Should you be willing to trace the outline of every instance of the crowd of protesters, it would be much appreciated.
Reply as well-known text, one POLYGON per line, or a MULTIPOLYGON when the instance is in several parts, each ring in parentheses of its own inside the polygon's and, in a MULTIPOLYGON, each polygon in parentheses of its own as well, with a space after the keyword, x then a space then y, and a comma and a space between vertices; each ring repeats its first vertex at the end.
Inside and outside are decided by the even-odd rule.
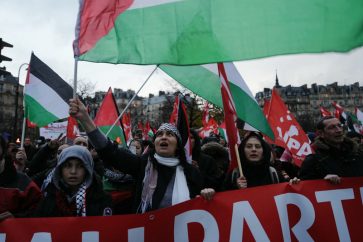
POLYGON ((16 144, 7 142, 0 136, 0 221, 12 217, 53 217, 76 216, 105 216, 119 214, 144 213, 149 211, 167 207, 192 199, 200 195, 210 201, 216 192, 254 187, 284 182, 297 183, 301 180, 324 179, 333 184, 342 182, 341 178, 363 176, 363 151, 360 138, 349 136, 337 118, 330 116, 322 118, 318 124, 315 137, 312 137, 311 144, 314 153, 307 156, 300 168, 296 166, 288 150, 270 145, 258 132, 245 132, 238 150, 242 168, 229 169, 230 165, 228 145, 222 137, 213 134, 201 140, 196 129, 189 130, 192 149, 192 162, 187 161, 180 133, 174 125, 166 122, 160 126, 151 141, 143 141, 136 135, 126 149, 108 139, 96 126, 88 114, 85 106, 77 99, 70 100, 70 115, 77 119, 87 133, 86 137, 77 137, 72 144, 66 144, 57 139, 42 143, 36 148, 28 137, 24 140, 24 148, 20 149, 16 144))

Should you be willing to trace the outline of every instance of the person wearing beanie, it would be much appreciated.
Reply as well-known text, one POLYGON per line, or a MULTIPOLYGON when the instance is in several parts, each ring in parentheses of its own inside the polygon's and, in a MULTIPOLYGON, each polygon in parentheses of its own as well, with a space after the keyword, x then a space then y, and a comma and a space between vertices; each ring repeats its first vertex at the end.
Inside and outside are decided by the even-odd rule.
POLYGON ((37 185, 27 176, 24 173, 17 171, 13 163, 9 157, 5 155, 6 151, 6 146, 5 141, 0 135, 0 222, 5 219, 11 217, 26 217, 30 216, 30 213, 33 212, 41 198, 41 193, 37 185))
POLYGON ((46 188, 44 192, 44 198, 40 203, 38 208, 35 213, 35 217, 55 217, 78 216, 92 216, 111 215, 112 213, 110 196, 103 192, 102 186, 94 172, 94 163, 91 155, 87 148, 79 145, 75 145, 63 149, 59 156, 50 184, 46 188))
POLYGON ((161 125, 154 136, 154 148, 151 148, 146 154, 139 156, 133 154, 127 150, 116 146, 101 133, 88 114, 84 105, 77 99, 70 100, 70 115, 79 120, 87 133, 90 141, 97 151, 103 161, 123 172, 132 175, 136 182, 134 194, 135 199, 134 208, 135 212, 140 213, 167 207, 189 200, 199 194, 202 187, 202 178, 197 168, 187 162, 185 153, 180 134, 174 125, 167 123, 161 125))

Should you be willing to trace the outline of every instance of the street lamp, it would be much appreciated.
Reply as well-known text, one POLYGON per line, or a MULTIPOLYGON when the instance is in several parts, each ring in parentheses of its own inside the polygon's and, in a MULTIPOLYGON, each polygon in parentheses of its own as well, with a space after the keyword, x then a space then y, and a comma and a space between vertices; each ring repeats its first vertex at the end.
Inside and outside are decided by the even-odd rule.
POLYGON ((22 67, 30 64, 27 63, 24 63, 20 65, 18 71, 18 78, 16 90, 15 101, 15 120, 13 130, 13 139, 16 140, 17 131, 18 115, 18 102, 19 94, 20 76, 20 72, 22 67))

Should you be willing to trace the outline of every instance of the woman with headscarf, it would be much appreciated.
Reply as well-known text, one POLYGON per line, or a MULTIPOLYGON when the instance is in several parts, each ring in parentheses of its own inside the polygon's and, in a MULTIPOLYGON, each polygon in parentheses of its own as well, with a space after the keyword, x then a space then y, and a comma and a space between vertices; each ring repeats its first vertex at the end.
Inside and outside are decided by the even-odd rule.
POLYGON ((201 189, 201 177, 197 168, 187 162, 185 153, 180 134, 174 125, 166 123, 161 125, 154 136, 154 143, 155 147, 146 154, 138 156, 122 148, 118 148, 99 131, 88 114, 84 105, 77 99, 70 100, 70 114, 81 122, 86 131, 91 142, 97 150, 102 160, 110 164, 117 169, 133 176, 136 182, 135 195, 135 211, 141 213, 171 206, 188 200, 198 195, 201 189))
POLYGON ((58 161, 51 179, 51 183, 47 186, 44 192, 44 198, 40 203, 37 210, 34 215, 37 217, 56 217, 79 216, 91 216, 112 215, 111 202, 111 197, 103 191, 101 182, 94 173, 94 163, 91 155, 87 148, 79 145, 75 145, 67 148, 63 149, 59 156, 58 161))
MULTIPOLYGON (((239 147, 239 152, 243 174, 243 176, 241 176, 237 168, 232 171, 227 177, 226 182, 226 190, 241 189, 246 189, 246 188, 279 183, 282 177, 271 165, 270 161, 271 155, 271 148, 266 141, 263 140, 262 136, 254 132, 249 132, 244 138, 241 143, 239 147)), ((215 191, 211 189, 206 189, 202 191, 202 196, 208 198, 206 199, 210 199, 214 196, 215 191)))

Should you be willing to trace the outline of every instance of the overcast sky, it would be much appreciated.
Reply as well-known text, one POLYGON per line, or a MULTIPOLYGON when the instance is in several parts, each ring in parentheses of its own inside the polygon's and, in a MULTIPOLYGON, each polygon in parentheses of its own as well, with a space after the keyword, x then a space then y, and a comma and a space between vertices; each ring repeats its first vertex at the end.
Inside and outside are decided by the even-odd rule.
MULTIPOLYGON (((0 66, 6 66, 8 71, 17 76, 21 64, 29 62, 32 51, 63 78, 68 81, 73 79, 74 67, 72 44, 78 8, 78 0, 0 0, 0 36, 4 41, 13 44, 13 48, 4 48, 1 54, 13 58, 13 62, 2 62, 0 66)), ((265 87, 272 88, 274 84, 276 69, 281 85, 289 85, 298 86, 306 84, 310 87, 311 83, 327 84, 336 82, 340 85, 346 85, 358 82, 363 86, 363 48, 358 48, 348 53, 342 54, 327 53, 323 54, 311 54, 282 56, 249 61, 238 62, 237 67, 253 93, 260 91, 265 87)), ((106 91, 108 87, 137 90, 152 71, 155 66, 118 65, 80 62, 78 68, 78 79, 97 84, 94 91, 106 91)), ((171 91, 168 78, 159 71, 155 73, 139 94, 146 96, 150 93, 156 93, 160 90, 171 91)), ((20 82, 24 84, 25 74, 25 67, 20 70, 20 82)))

